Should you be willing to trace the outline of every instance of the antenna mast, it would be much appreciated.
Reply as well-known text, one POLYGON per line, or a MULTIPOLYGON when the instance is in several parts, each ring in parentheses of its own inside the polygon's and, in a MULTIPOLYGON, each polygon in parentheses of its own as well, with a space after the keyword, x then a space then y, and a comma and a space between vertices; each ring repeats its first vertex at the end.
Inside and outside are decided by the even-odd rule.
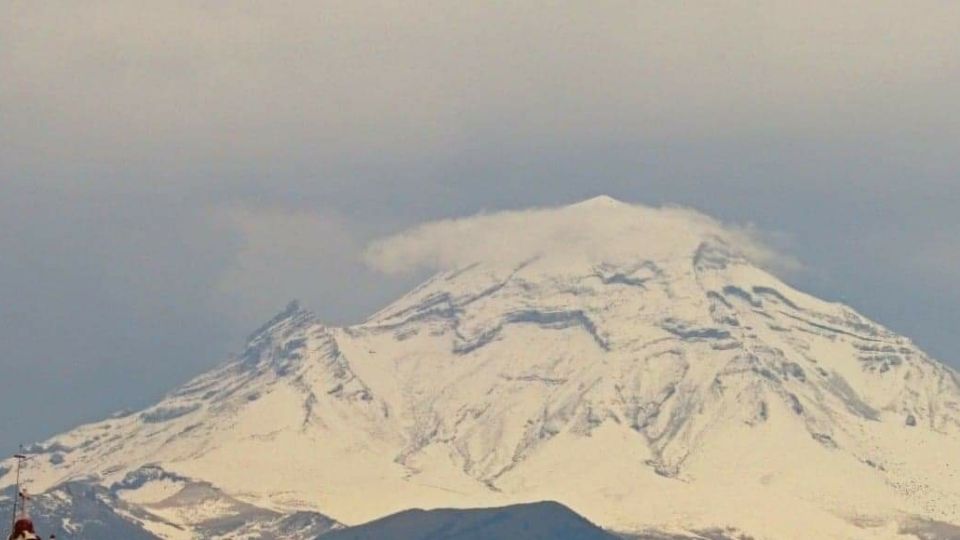
POLYGON ((17 460, 16 481, 11 523, 11 531, 15 526, 20 503, 21 491, 20 487, 21 471, 22 465, 27 458, 27 457, 23 452, 23 446, 20 444, 20 453, 15 454, 13 457, 17 460))

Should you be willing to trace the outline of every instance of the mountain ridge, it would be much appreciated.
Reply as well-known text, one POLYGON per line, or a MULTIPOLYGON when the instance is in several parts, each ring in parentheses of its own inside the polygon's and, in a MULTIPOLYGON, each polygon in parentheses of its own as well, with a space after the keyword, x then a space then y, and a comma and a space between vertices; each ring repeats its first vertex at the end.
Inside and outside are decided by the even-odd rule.
POLYGON ((381 518, 372 522, 329 533, 319 538, 326 540, 426 540, 432 539, 469 540, 482 540, 496 538, 526 540, 618 540, 618 536, 608 533, 579 516, 559 503, 547 501, 517 505, 506 508, 409 510, 381 518))

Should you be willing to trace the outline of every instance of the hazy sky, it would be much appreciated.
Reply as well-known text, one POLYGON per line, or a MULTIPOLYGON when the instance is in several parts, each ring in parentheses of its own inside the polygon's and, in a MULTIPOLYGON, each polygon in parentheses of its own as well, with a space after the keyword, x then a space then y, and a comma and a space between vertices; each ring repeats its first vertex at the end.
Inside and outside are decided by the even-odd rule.
POLYGON ((364 264, 363 250, 373 240, 425 221, 498 210, 565 204, 603 193, 634 203, 688 205, 727 222, 763 229, 806 267, 787 280, 816 294, 845 302, 915 340, 937 358, 960 367, 960 75, 960 2, 949 0, 676 1, 373 2, 359 1, 8 1, 0 3, 0 367, 7 383, 0 399, 1 446, 36 439, 123 408, 142 406, 240 349, 245 334, 295 296, 330 323, 357 322, 423 277, 380 273, 364 264))

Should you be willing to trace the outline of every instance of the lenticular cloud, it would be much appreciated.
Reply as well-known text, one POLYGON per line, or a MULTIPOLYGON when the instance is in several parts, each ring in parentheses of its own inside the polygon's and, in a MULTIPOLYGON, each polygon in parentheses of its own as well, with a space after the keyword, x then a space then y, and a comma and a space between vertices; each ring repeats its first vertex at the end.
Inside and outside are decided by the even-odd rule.
POLYGON ((387 274, 398 274, 421 270, 447 270, 481 262, 490 265, 513 266, 532 256, 551 259, 560 264, 585 260, 614 262, 643 253, 651 257, 669 257, 673 254, 689 253, 705 238, 717 238, 732 246, 754 263, 767 268, 783 271, 795 270, 798 265, 794 259, 771 248, 754 228, 724 224, 695 210, 679 207, 651 207, 620 202, 609 197, 601 196, 573 205, 556 208, 539 208, 493 213, 427 223, 374 242, 366 249, 365 260, 372 267, 387 274))

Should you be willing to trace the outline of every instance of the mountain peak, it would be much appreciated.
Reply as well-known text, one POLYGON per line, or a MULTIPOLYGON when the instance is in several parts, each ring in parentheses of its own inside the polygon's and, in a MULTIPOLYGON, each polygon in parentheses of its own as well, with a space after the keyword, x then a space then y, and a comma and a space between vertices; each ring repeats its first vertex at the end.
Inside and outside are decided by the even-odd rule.
POLYGON ((287 303, 284 309, 278 313, 252 333, 250 335, 248 339, 253 340, 281 324, 287 321, 292 321, 296 324, 315 320, 315 314, 303 308, 298 299, 293 299, 287 303))
POLYGON ((476 265, 499 272, 508 271, 533 260, 547 273, 585 271, 597 265, 631 266, 648 260, 668 264, 672 261, 689 262, 704 242, 724 244, 726 250, 761 266, 764 259, 771 259, 772 253, 745 229, 724 224, 695 210, 676 207, 651 207, 621 202, 608 196, 601 196, 568 206, 486 214, 425 224, 375 242, 367 252, 367 260, 375 268, 390 273, 406 272, 415 269, 428 269, 443 272, 476 265))
POLYGON ((594 197, 593 197, 571 205, 569 206, 578 207, 595 207, 600 208, 627 204, 619 200, 607 195, 599 195, 594 197))

